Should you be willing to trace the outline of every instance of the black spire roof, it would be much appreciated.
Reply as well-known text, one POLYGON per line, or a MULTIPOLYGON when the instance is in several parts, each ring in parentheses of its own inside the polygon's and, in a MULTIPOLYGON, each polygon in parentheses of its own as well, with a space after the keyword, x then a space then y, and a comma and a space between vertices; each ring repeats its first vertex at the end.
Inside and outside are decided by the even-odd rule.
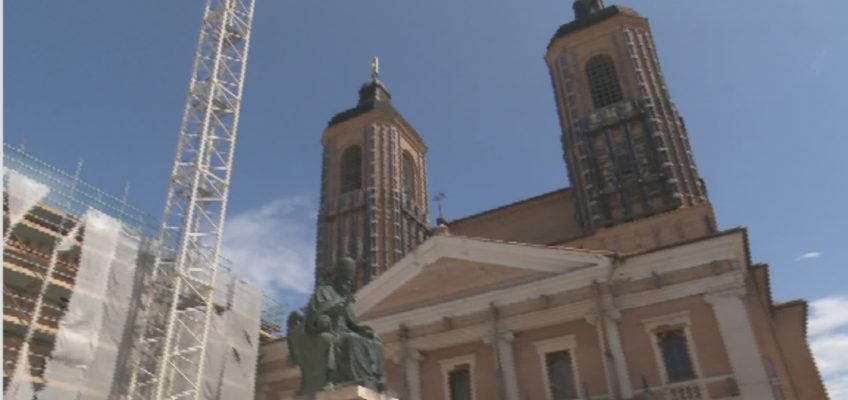
POLYGON ((359 91, 359 97, 358 104, 354 107, 337 114, 330 119, 328 126, 334 125, 353 118, 375 109, 380 109, 393 112, 399 114, 390 102, 391 96, 388 90, 382 82, 376 78, 372 78, 371 80, 362 85, 359 91))
POLYGON ((562 25, 558 29, 548 44, 548 50, 555 40, 566 35, 583 29, 620 13, 641 17, 641 15, 633 9, 626 7, 614 5, 603 8, 597 8, 604 6, 601 0, 575 0, 574 6, 575 16, 575 20, 562 25))

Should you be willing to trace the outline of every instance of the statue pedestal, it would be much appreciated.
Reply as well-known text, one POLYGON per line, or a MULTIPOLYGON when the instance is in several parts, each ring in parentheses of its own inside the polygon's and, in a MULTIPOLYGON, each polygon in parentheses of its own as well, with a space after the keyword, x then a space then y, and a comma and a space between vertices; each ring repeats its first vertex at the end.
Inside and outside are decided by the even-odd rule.
MULTIPOLYGON (((397 400, 397 399, 388 395, 389 394, 380 393, 368 388, 360 386, 347 386, 336 390, 320 392, 309 398, 309 400, 397 400)), ((295 398, 299 400, 303 398, 295 398)))

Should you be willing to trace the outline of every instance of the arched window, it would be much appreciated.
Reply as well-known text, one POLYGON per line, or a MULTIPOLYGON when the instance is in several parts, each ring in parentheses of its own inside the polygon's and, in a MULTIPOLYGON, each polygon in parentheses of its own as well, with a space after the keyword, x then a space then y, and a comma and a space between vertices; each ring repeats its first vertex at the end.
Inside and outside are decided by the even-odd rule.
POLYGON ((599 55, 590 59, 586 64, 586 72, 594 107, 597 109, 610 105, 622 100, 622 94, 614 64, 611 58, 605 55, 599 55))
POLYGON ((345 193, 361 189, 362 185, 362 179, 361 175, 362 165, 362 161, 361 150, 359 146, 354 145, 346 149, 342 155, 340 175, 341 177, 341 192, 345 193))
POLYGON ((415 194, 415 170, 414 163, 411 156, 408 152, 404 151, 402 158, 402 184, 403 192, 408 196, 414 198, 415 194))

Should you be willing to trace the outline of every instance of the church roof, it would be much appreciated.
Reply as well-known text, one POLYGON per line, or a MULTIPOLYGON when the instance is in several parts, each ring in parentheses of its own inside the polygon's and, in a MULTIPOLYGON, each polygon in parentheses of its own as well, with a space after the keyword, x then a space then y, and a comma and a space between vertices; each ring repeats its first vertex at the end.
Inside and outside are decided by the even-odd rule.
POLYGON ((626 14, 638 17, 642 16, 636 11, 630 8, 621 6, 613 5, 575 20, 562 25, 558 29, 548 44, 547 48, 550 49, 554 41, 555 41, 559 38, 578 31, 619 14, 626 14))
POLYGON ((558 189, 510 203, 463 217, 447 222, 448 227, 463 223, 473 219, 496 213, 509 208, 552 196, 572 190, 571 186, 558 189))

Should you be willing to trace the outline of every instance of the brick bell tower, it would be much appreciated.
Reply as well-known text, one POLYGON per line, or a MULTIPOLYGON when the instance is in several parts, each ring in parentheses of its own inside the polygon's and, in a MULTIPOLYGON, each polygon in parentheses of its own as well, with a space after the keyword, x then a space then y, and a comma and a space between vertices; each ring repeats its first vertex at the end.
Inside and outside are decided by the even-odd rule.
POLYGON ((416 131, 392 105, 390 92, 379 78, 379 61, 376 57, 372 63, 371 79, 361 86, 357 106, 333 116, 322 136, 323 156, 320 208, 317 227, 316 278, 328 272, 340 257, 349 256, 357 260, 357 289, 385 271, 425 239, 428 231, 428 201, 425 158, 427 147, 416 131))
POLYGON ((561 128, 565 160, 575 195, 577 219, 582 229, 586 233, 671 210, 707 202, 706 190, 694 163, 684 122, 671 99, 664 80, 648 21, 632 9, 618 6, 604 7, 603 0, 576 0, 573 5, 575 19, 561 26, 550 41, 545 58, 551 75, 561 128))

